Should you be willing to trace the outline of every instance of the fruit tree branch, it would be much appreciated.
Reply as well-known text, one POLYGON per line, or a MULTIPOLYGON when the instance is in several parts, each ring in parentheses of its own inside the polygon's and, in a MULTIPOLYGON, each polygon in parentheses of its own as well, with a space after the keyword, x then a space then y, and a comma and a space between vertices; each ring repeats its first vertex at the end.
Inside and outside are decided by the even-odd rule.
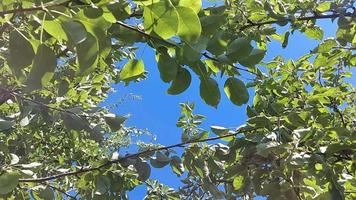
MULTIPOLYGON (((47 181, 49 181, 69 176, 78 176, 82 174, 87 172, 96 171, 114 164, 123 162, 124 161, 131 158, 136 158, 141 156, 144 155, 163 150, 166 150, 179 147, 184 147, 189 144, 192 144, 205 142, 217 140, 228 137, 233 137, 241 133, 247 131, 236 131, 236 132, 229 134, 224 135, 200 140, 194 140, 180 143, 168 146, 159 147, 159 148, 150 149, 133 154, 129 154, 116 160, 109 161, 103 164, 96 167, 92 167, 80 169, 76 171, 68 172, 50 176, 41 178, 25 179, 19 179, 19 182, 30 182, 39 183, 47 181)), ((253 131, 258 129, 254 128, 250 130, 247 130, 248 132, 253 131)))

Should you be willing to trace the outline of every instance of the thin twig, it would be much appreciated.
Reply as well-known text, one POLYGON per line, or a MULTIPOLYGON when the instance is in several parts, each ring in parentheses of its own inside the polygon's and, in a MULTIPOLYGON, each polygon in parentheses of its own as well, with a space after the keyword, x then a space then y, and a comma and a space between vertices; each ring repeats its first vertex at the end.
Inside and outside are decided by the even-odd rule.
MULTIPOLYGON (((311 16, 297 18, 293 19, 283 18, 283 21, 291 22, 294 21, 306 21, 318 19, 330 19, 337 18, 341 16, 346 17, 350 17, 355 18, 355 14, 350 12, 342 14, 337 13, 325 15, 315 15, 315 14, 311 16)), ((271 21, 258 22, 250 23, 243 26, 239 28, 239 31, 243 31, 249 28, 257 26, 258 27, 265 25, 279 23, 277 22, 282 22, 282 20, 269 20, 271 21)))
POLYGON ((64 6, 71 2, 71 0, 70 0, 57 4, 53 4, 41 6, 39 6, 28 8, 21 8, 9 10, 6 10, 0 11, 0 16, 2 16, 10 14, 23 13, 27 12, 40 11, 46 11, 46 9, 52 8, 56 8, 62 6, 64 6))
POLYGON ((12 91, 2 87, 0 87, 0 92, 5 92, 14 96, 20 99, 30 102, 34 103, 42 107, 44 107, 48 109, 58 111, 62 113, 66 113, 74 115, 80 117, 88 117, 88 116, 80 114, 78 114, 69 110, 56 107, 51 106, 41 102, 25 97, 18 93, 14 91, 12 91))
POLYGON ((253 129, 242 131, 237 131, 234 133, 228 134, 221 136, 213 137, 205 139, 185 142, 180 143, 168 146, 161 147, 147 150, 133 154, 129 154, 123 157, 116 160, 109 161, 103 164, 96 167, 91 167, 77 170, 77 171, 68 172, 41 178, 25 179, 19 179, 19 182, 32 182, 39 183, 52 180, 57 179, 68 176, 78 176, 84 173, 99 170, 106 167, 110 166, 114 164, 123 162, 128 159, 132 158, 136 158, 141 156, 144 155, 159 151, 172 149, 173 148, 181 147, 185 147, 186 145, 211 141, 218 140, 223 138, 235 136, 243 132, 249 132, 257 130, 257 128, 253 128, 253 129))
POLYGON ((56 190, 61 193, 70 198, 75 200, 77 198, 71 195, 67 192, 59 188, 52 185, 46 184, 47 185, 49 186, 47 187, 53 188, 51 189, 56 190))

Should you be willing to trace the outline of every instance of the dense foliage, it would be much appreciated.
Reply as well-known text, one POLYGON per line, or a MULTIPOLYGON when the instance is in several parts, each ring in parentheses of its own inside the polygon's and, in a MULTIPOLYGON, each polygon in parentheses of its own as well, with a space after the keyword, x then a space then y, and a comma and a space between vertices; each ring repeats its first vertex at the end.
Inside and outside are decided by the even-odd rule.
POLYGON ((0 196, 5 199, 126 199, 129 191, 142 184, 147 186, 147 199, 234 199, 239 197, 250 199, 256 196, 264 196, 270 199, 356 199, 355 163, 354 158, 356 146, 355 135, 356 100, 355 88, 345 79, 352 77, 351 68, 356 65, 356 57, 353 53, 356 43, 356 13, 353 0, 326 1, 322 0, 228 0, 209 3, 197 0, 0 0, 0 196), (177 96, 190 86, 192 76, 198 76, 200 80, 199 94, 206 104, 217 107, 223 93, 238 107, 253 99, 246 111, 249 118, 244 125, 235 130, 213 125, 209 131, 199 127, 205 116, 193 114, 194 104, 181 104, 182 114, 177 123, 183 130, 181 143, 170 146, 140 144, 140 152, 119 156, 118 150, 131 144, 131 136, 145 133, 133 127, 123 126, 127 116, 120 116, 110 113, 110 108, 97 106, 110 94, 112 84, 121 83, 139 82, 149 76, 142 61, 135 57, 136 43, 145 43, 155 50, 161 80, 171 84, 166 93, 177 96), (280 41, 285 48, 296 30, 318 41, 319 45, 305 55, 296 60, 286 60, 280 55, 271 60, 262 62, 267 50, 267 44, 273 40, 280 41), (182 187, 176 190, 149 179, 151 167, 161 168, 167 165, 182 179, 182 187), (315 24, 319 20, 337 21, 336 37, 324 39, 323 30, 315 24), (242 75, 254 78, 249 83, 239 80, 242 75), (224 79, 223 91, 219 90, 217 79, 224 79), (176 154, 173 148, 183 148, 183 155, 176 154), (249 97, 248 87, 254 88, 254 97, 249 97), (288 27, 283 34, 278 31, 281 26, 288 27))

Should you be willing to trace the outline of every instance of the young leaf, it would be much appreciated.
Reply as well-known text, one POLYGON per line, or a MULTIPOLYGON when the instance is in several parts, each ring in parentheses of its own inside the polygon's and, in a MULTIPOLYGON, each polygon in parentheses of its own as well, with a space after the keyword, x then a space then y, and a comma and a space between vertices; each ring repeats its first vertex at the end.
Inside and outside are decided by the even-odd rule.
POLYGON ((305 31, 304 31, 306 35, 310 38, 318 40, 322 40, 324 35, 324 34, 323 30, 319 27, 318 26, 314 26, 312 27, 307 27, 305 31))
POLYGON ((125 64, 120 73, 120 79, 123 81, 128 81, 144 73, 144 64, 142 60, 131 60, 125 64))
POLYGON ((236 176, 233 180, 233 184, 234 190, 239 190, 243 185, 244 177, 242 176, 236 176))
POLYGON ((220 100, 220 90, 219 90, 217 82, 213 79, 209 77, 200 77, 200 95, 202 99, 203 99, 205 103, 214 107, 217 108, 217 106, 220 100))
POLYGON ((247 103, 249 99, 249 94, 245 85, 241 80, 231 77, 225 82, 224 89, 225 93, 230 100, 230 101, 236 105, 240 106, 247 103))

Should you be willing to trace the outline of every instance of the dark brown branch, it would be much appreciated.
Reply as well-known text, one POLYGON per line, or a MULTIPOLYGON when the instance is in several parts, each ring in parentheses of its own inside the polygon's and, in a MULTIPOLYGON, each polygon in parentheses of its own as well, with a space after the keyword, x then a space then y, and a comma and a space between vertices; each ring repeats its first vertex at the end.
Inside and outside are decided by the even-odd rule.
MULTIPOLYGON (((294 19, 295 20, 284 18, 282 19, 288 22, 297 21, 306 21, 318 19, 331 19, 340 17, 340 16, 356 18, 354 13, 347 12, 349 13, 341 14, 337 13, 326 15, 314 15, 306 17, 302 17, 294 19)), ((260 22, 250 23, 241 27, 239 30, 242 31, 252 27, 259 27, 264 25, 273 24, 280 22, 282 22, 282 20, 269 20, 271 21, 260 22)))
MULTIPOLYGON (((77 170, 77 171, 68 172, 41 178, 25 179, 19 179, 19 182, 30 182, 39 183, 47 181, 49 181, 69 176, 79 176, 84 173, 99 170, 117 163, 120 163, 126 160, 131 158, 135 158, 152 153, 163 150, 167 150, 169 149, 181 147, 185 147, 186 145, 211 141, 218 140, 223 138, 235 136, 241 133, 246 131, 237 131, 237 132, 221 136, 213 137, 201 140, 199 140, 184 142, 168 146, 161 147, 147 150, 133 154, 129 154, 123 157, 116 160, 109 161, 103 164, 96 167, 91 167, 77 170)), ((248 130, 247 131, 250 132, 258 129, 254 128, 254 129, 248 130)))
POLYGON ((71 0, 70 0, 57 4, 53 4, 41 6, 39 6, 28 8, 21 8, 17 9, 7 10, 0 11, 0 16, 3 16, 9 14, 23 13, 27 12, 40 11, 46 11, 46 9, 60 7, 60 6, 64 6, 71 2, 71 0))
MULTIPOLYGON (((247 72, 255 75, 258 76, 258 74, 254 72, 244 68, 236 67, 236 66, 232 64, 228 64, 231 66, 239 70, 247 72)), ((220 62, 221 61, 216 58, 209 55, 205 52, 201 54, 203 55, 203 56, 208 59, 216 62, 220 62)))
POLYGON ((75 199, 77 198, 71 195, 67 192, 57 187, 53 186, 49 184, 44 184, 46 185, 54 190, 55 190, 63 194, 69 198, 72 199, 76 200, 75 199))

